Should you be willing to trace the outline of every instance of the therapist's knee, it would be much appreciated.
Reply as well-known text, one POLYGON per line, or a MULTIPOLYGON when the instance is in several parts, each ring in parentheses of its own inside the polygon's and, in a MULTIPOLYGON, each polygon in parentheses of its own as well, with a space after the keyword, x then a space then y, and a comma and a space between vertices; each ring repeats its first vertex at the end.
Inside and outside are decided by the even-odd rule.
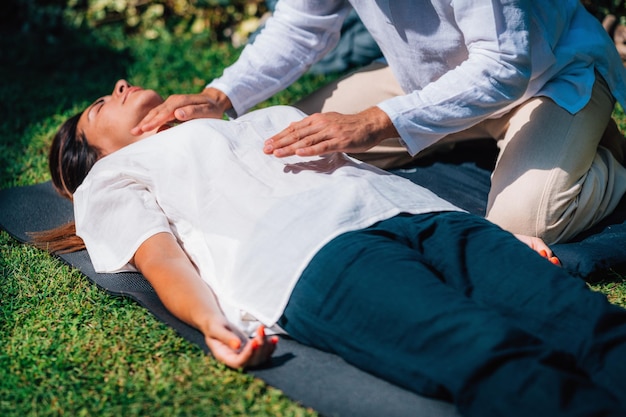
POLYGON ((547 171, 536 170, 525 173, 512 182, 494 180, 488 200, 487 219, 511 232, 540 237, 548 244, 558 243, 568 241, 581 232, 595 225, 613 211, 626 193, 626 168, 615 159, 609 150, 600 146, 589 169, 582 177, 574 178, 564 170, 558 169, 547 171))
POLYGON ((489 198, 486 218, 506 230, 513 233, 539 237, 549 244, 558 242, 568 237, 574 225, 570 224, 573 219, 573 213, 576 209, 576 202, 577 190, 554 192, 535 182, 535 186, 510 187, 498 193, 492 193, 489 198))

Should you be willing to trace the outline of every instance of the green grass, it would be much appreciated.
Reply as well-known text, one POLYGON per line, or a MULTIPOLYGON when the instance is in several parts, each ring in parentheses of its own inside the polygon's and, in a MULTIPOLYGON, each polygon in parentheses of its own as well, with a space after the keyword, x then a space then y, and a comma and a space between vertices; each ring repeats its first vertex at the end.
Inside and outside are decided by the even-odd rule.
MULTIPOLYGON (((42 252, 16 242, 0 231, 0 415, 5 416, 236 416, 314 416, 315 412, 303 408, 286 398, 278 391, 244 373, 225 368, 151 316, 147 311, 130 300, 108 296, 66 265, 42 252)), ((108 41, 89 33, 67 31, 53 36, 42 34, 0 34, 0 159, 0 188, 37 183, 48 179, 46 156, 51 136, 63 120, 111 89, 117 78, 126 78, 132 83, 155 89, 164 95, 176 92, 197 92, 240 53, 225 45, 210 45, 201 37, 168 41, 150 41, 113 37, 108 41)), ((292 102, 324 82, 321 77, 309 77, 264 105, 292 102)), ((622 277, 609 276, 607 282, 594 286, 617 303, 626 306, 626 285, 622 277)), ((624 126, 626 117, 620 112, 620 126, 624 126)))

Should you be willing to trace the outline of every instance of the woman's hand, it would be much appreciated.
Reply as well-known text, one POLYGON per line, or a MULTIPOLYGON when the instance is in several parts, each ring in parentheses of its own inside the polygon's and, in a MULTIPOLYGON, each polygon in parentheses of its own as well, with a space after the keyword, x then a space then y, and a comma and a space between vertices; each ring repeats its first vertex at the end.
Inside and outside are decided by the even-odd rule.
POLYGON ((519 234, 513 235, 519 240, 526 244, 532 249, 538 253, 543 257, 547 259, 552 263, 559 266, 561 265, 559 259, 554 255, 552 251, 549 247, 541 238, 519 234))
POLYGON ((287 128, 265 141, 263 152, 278 157, 285 157, 294 155, 303 156, 321 155, 333 152, 363 152, 373 147, 386 138, 399 136, 387 114, 377 107, 373 107, 356 114, 347 115, 334 112, 318 113, 307 117, 299 121, 291 123, 287 128))
POLYGON ((151 131, 173 121, 186 121, 199 118, 221 118, 226 110, 232 107, 230 100, 224 93, 219 90, 212 88, 207 88, 200 93, 196 94, 182 94, 172 95, 165 100, 166 101, 154 108, 131 130, 131 134, 136 135, 140 135, 145 132, 151 131))
POLYGON ((278 336, 266 336, 264 326, 259 326, 253 339, 246 339, 240 332, 236 330, 226 322, 221 323, 212 323, 205 335, 205 340, 214 357, 221 362, 232 368, 241 368, 258 366, 268 361, 275 349, 278 341, 278 336))

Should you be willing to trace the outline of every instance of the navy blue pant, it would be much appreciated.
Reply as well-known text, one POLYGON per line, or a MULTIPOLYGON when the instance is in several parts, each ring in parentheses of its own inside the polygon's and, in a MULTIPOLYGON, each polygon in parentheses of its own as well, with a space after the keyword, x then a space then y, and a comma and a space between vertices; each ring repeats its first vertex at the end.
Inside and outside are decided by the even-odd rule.
POLYGON ((626 311, 609 303, 604 295, 591 291, 582 280, 572 277, 540 256, 506 232, 481 218, 463 213, 451 212, 419 215, 400 215, 363 230, 344 234, 329 242, 311 261, 296 286, 279 324, 298 341, 337 354, 356 366, 419 394, 454 401, 463 415, 480 417, 497 416, 626 416, 626 311))

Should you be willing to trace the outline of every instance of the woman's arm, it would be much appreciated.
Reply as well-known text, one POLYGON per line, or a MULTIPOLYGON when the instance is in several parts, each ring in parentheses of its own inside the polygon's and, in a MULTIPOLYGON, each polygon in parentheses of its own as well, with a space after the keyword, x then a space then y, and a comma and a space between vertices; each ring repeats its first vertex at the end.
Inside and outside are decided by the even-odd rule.
POLYGON ((174 237, 168 233, 159 233, 145 240, 136 252, 132 262, 151 284, 168 310, 178 318, 201 331, 207 344, 216 358, 230 367, 237 368, 258 365, 268 360, 274 350, 277 339, 265 337, 263 327, 259 328, 256 337, 247 344, 247 338, 237 329, 230 324, 221 310, 214 294, 208 285, 204 282, 191 262, 174 237))

